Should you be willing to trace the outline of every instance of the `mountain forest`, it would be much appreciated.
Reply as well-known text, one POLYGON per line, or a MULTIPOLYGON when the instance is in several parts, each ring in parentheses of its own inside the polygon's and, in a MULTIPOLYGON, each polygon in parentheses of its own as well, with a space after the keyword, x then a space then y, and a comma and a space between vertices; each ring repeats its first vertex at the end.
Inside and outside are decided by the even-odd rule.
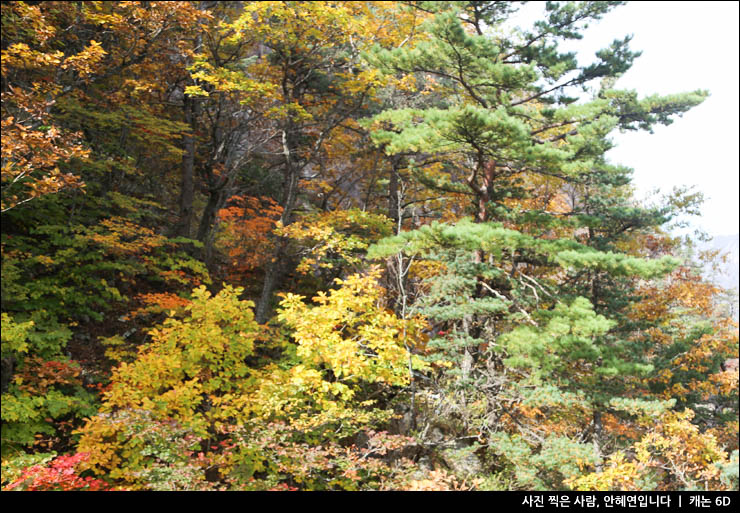
POLYGON ((2 3, 2 490, 736 490, 738 486, 738 329, 720 287, 702 277, 702 263, 719 257, 670 232, 676 221, 701 212, 702 195, 679 186, 648 203, 635 199, 630 169, 607 159, 614 133, 667 126, 708 97, 708 90, 656 96, 618 88, 618 80, 639 56, 627 37, 615 40, 586 63, 564 49, 622 1, 548 2, 530 29, 517 26, 514 17, 523 2, 482 1, 398 2, 218 1, 10 2, 2 3))

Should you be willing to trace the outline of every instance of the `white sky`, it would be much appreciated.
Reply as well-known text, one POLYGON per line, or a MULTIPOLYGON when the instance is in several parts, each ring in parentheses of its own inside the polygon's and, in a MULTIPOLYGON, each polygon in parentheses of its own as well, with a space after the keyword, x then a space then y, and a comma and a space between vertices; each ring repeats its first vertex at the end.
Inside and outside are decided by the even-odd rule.
MULTIPOLYGON (((635 169, 633 178, 638 198, 643 198, 656 187, 667 193, 675 186, 693 185, 706 196, 701 218, 691 217, 692 228, 700 228, 713 235, 738 234, 740 212, 738 176, 740 172, 738 120, 739 112, 738 104, 740 76, 738 70, 740 37, 738 27, 740 2, 698 2, 632 2, 616 8, 586 30, 584 38, 563 49, 578 51, 579 62, 591 62, 596 51, 608 45, 613 40, 632 33, 631 49, 643 52, 632 67, 616 84, 617 88, 637 90, 640 97, 656 94, 666 94, 705 89, 712 94, 709 98, 667 127, 657 126, 652 135, 646 132, 616 133, 614 137, 617 147, 606 154, 610 161, 635 169)), ((544 10, 544 3, 537 2, 523 8, 516 19, 531 20, 531 10, 544 10)))

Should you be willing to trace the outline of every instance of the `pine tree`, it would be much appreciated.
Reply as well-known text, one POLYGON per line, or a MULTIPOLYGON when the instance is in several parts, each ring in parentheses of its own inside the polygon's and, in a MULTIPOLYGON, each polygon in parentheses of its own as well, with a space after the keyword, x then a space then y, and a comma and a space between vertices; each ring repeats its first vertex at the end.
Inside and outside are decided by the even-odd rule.
POLYGON ((625 192, 629 172, 608 163, 603 154, 613 146, 608 136, 614 130, 650 130, 655 124, 666 124, 703 100, 707 92, 639 98, 636 92, 613 89, 615 79, 628 69, 639 54, 629 49, 629 38, 619 40, 597 53, 597 63, 580 67, 572 54, 558 52, 558 42, 579 37, 585 23, 605 14, 619 2, 547 3, 547 18, 535 24, 535 32, 524 32, 520 39, 500 35, 511 6, 490 2, 454 2, 430 8, 440 10, 427 26, 427 39, 412 49, 378 50, 369 58, 388 73, 417 74, 435 78, 446 100, 432 108, 387 110, 373 118, 373 139, 390 154, 414 150, 443 159, 446 176, 429 180, 422 165, 416 171, 422 182, 440 191, 468 195, 472 220, 432 225, 385 240, 370 248, 369 256, 379 258, 401 252, 437 262, 444 271, 426 280, 425 293, 413 308, 433 321, 435 336, 429 343, 433 360, 443 359, 457 369, 442 387, 463 412, 473 404, 485 404, 481 415, 464 415, 461 434, 485 433, 489 452, 512 469, 518 487, 530 488, 562 487, 565 480, 577 478, 585 468, 601 469, 603 462, 603 414, 621 411, 664 412, 667 403, 626 399, 624 395, 653 370, 645 349, 624 338, 621 323, 635 280, 661 277, 679 265, 674 258, 646 259, 620 252, 619 241, 626 232, 654 227, 666 221, 670 212, 631 207, 625 192), (558 209, 549 201, 537 201, 546 183, 564 200, 569 191, 573 200, 558 209), (591 97, 576 96, 574 88, 579 87, 591 97))

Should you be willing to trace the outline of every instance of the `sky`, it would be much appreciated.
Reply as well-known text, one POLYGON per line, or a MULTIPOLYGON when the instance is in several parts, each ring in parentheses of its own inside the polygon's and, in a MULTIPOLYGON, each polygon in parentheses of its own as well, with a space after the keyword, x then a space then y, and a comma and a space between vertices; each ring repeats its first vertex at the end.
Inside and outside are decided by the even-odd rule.
MULTIPOLYGON (((593 62, 595 52, 617 38, 632 34, 631 49, 643 51, 631 69, 620 78, 615 87, 621 89, 635 89, 641 97, 653 94, 669 94, 704 89, 710 91, 710 97, 670 125, 655 127, 653 135, 646 132, 615 133, 613 138, 617 146, 606 155, 612 163, 625 165, 634 169, 633 181, 638 199, 648 198, 655 188, 668 193, 676 186, 693 186, 705 196, 701 217, 684 218, 690 223, 690 228, 675 230, 675 234, 689 234, 698 228, 712 235, 736 234, 739 230, 740 207, 738 177, 740 173, 738 120, 739 112, 738 104, 740 77, 738 69, 740 37, 738 26, 740 2, 631 2, 612 11, 586 29, 583 39, 561 47, 565 50, 578 51, 579 62, 593 62)), ((543 10, 544 2, 533 2, 522 9, 516 18, 525 24, 532 19, 534 12, 543 10)))

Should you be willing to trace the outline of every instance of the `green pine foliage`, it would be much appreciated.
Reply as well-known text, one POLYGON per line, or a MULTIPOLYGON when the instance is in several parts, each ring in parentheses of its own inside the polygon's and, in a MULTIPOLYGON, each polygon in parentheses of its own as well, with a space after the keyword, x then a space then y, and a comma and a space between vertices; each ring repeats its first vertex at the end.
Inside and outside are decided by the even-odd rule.
POLYGON ((729 490, 738 488, 738 325, 722 314, 719 289, 704 280, 686 259, 685 243, 669 234, 683 216, 701 214, 702 195, 680 186, 649 205, 633 198, 631 170, 606 159, 616 130, 646 132, 672 123, 709 96, 706 90, 651 96, 617 86, 639 55, 628 36, 611 42, 586 66, 561 44, 581 39, 587 25, 607 16, 624 2, 548 2, 532 28, 510 26, 520 4, 509 2, 6 2, 2 14, 2 489, 93 487, 145 490, 729 490))

